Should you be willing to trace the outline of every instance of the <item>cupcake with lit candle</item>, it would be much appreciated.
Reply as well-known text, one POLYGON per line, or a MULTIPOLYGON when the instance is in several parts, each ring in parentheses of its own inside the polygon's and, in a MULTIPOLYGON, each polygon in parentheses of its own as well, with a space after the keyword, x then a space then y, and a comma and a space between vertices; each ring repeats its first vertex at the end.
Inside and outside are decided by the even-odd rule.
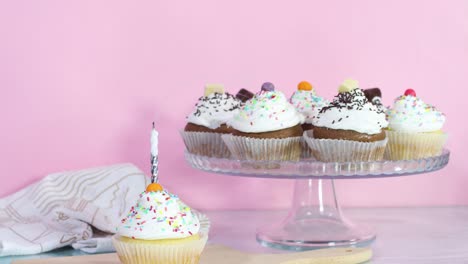
POLYGON ((389 140, 386 153, 387 157, 392 160, 405 160, 423 158, 440 155, 447 138, 447 134, 441 130, 445 122, 445 115, 433 106, 426 103, 416 96, 416 92, 412 89, 407 89, 404 94, 396 98, 393 106, 387 113, 389 124, 387 134, 389 140))
POLYGON ((147 187, 146 192, 141 193, 136 205, 132 206, 127 216, 121 222, 116 234, 113 238, 113 243, 121 262, 126 264, 141 263, 197 263, 208 239, 208 230, 200 225, 200 221, 190 208, 175 195, 170 193, 159 184, 153 183, 147 187))
POLYGON ((237 158, 251 160, 298 160, 301 152, 301 138, 303 131, 301 126, 304 121, 304 117, 289 102, 282 92, 276 91, 272 83, 267 82, 263 84, 260 92, 256 94, 252 99, 248 100, 234 117, 228 124, 234 129, 232 135, 223 135, 223 138, 231 152, 237 158))
POLYGON ((383 159, 384 152, 387 141, 386 135, 384 130, 387 126, 386 116, 385 113, 367 99, 364 93, 359 87, 358 81, 352 80, 345 80, 339 88, 339 93, 329 105, 322 108, 317 117, 314 129, 305 133, 304 136, 315 157, 319 160, 327 162, 371 161, 383 159))
POLYGON ((230 157, 230 153, 221 138, 221 134, 227 134, 232 133, 232 129, 227 124, 239 111, 242 101, 230 94, 225 92, 222 85, 214 84, 205 86, 205 95, 200 97, 193 111, 187 117, 187 123, 184 129, 181 133, 188 151, 195 154, 206 156, 222 157, 223 158, 230 157))
POLYGON ((312 129, 316 120, 318 114, 323 107, 328 105, 329 101, 321 97, 317 96, 315 90, 309 82, 303 81, 298 84, 297 91, 294 92, 290 99, 291 104, 295 107, 297 111, 304 115, 305 120, 302 126, 304 131, 312 129))

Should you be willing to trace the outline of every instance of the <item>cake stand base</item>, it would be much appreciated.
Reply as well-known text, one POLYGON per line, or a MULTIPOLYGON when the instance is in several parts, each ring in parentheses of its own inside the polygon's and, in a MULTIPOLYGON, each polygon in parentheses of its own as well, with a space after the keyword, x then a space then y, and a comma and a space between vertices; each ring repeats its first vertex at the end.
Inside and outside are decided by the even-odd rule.
POLYGON ((257 241, 262 245, 275 248, 300 251, 326 247, 349 246, 366 246, 376 238, 375 233, 370 229, 364 226, 358 226, 346 220, 341 211, 337 200, 335 191, 334 180, 326 179, 309 179, 307 180, 296 180, 292 207, 286 218, 280 223, 260 227, 257 232, 257 241))

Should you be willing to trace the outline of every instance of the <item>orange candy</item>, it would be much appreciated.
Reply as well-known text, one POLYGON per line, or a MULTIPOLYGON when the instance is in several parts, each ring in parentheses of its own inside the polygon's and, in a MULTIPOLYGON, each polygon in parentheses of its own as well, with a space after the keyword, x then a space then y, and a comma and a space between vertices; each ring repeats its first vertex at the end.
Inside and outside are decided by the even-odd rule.
POLYGON ((303 81, 299 83, 297 87, 298 87, 298 90, 309 91, 311 91, 313 89, 312 85, 308 82, 307 81, 303 81))
POLYGON ((148 185, 146 189, 146 192, 153 192, 162 191, 163 189, 162 185, 161 185, 157 183, 152 183, 148 185))

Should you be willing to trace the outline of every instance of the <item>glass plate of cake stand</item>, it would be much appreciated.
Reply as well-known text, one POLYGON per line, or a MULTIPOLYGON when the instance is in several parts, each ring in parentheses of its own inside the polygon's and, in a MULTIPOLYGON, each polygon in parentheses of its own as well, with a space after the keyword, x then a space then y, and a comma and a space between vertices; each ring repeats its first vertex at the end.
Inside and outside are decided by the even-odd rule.
POLYGON ((439 170, 448 164, 450 151, 445 148, 439 156, 415 160, 359 162, 336 163, 332 162, 327 163, 309 159, 302 159, 298 162, 276 161, 251 161, 208 157, 185 152, 185 158, 190 165, 197 169, 213 173, 236 176, 295 180, 295 184, 291 207, 286 218, 279 223, 269 224, 258 228, 256 236, 258 243, 269 247, 297 251, 328 247, 353 246, 364 246, 369 244, 377 237, 371 228, 352 223, 345 217, 340 209, 335 190, 335 180, 392 177, 397 177, 431 172, 439 170))

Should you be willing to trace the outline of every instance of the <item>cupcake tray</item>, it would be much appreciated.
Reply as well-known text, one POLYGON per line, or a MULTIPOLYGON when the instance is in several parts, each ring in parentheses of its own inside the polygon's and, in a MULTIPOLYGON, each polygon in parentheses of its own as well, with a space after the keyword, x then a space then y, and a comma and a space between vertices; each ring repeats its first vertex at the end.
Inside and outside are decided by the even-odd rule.
POLYGON ((393 161, 389 160, 366 162, 322 162, 311 159, 302 159, 298 162, 278 161, 252 161, 210 157, 193 154, 185 151, 185 159, 194 168, 208 172, 236 176, 267 178, 302 179, 350 179, 361 178, 394 177, 418 174, 436 171, 442 169, 448 164, 450 153, 448 149, 444 149, 439 156, 415 160, 407 160, 393 161))
POLYGON ((278 161, 254 161, 219 158, 197 155, 185 151, 185 159, 193 168, 213 173, 235 176, 295 180, 295 184, 292 205, 286 218, 274 224, 266 224, 258 228, 256 236, 258 242, 263 245, 274 248, 299 251, 327 247, 360 246, 368 246, 377 236, 370 227, 357 225, 351 222, 343 215, 338 202, 335 189, 335 179, 351 179, 395 177, 432 172, 445 168, 449 161, 450 153, 449 149, 444 149, 440 155, 424 159, 392 161, 388 160, 367 162, 322 162, 311 159, 302 159, 296 162, 278 161))

